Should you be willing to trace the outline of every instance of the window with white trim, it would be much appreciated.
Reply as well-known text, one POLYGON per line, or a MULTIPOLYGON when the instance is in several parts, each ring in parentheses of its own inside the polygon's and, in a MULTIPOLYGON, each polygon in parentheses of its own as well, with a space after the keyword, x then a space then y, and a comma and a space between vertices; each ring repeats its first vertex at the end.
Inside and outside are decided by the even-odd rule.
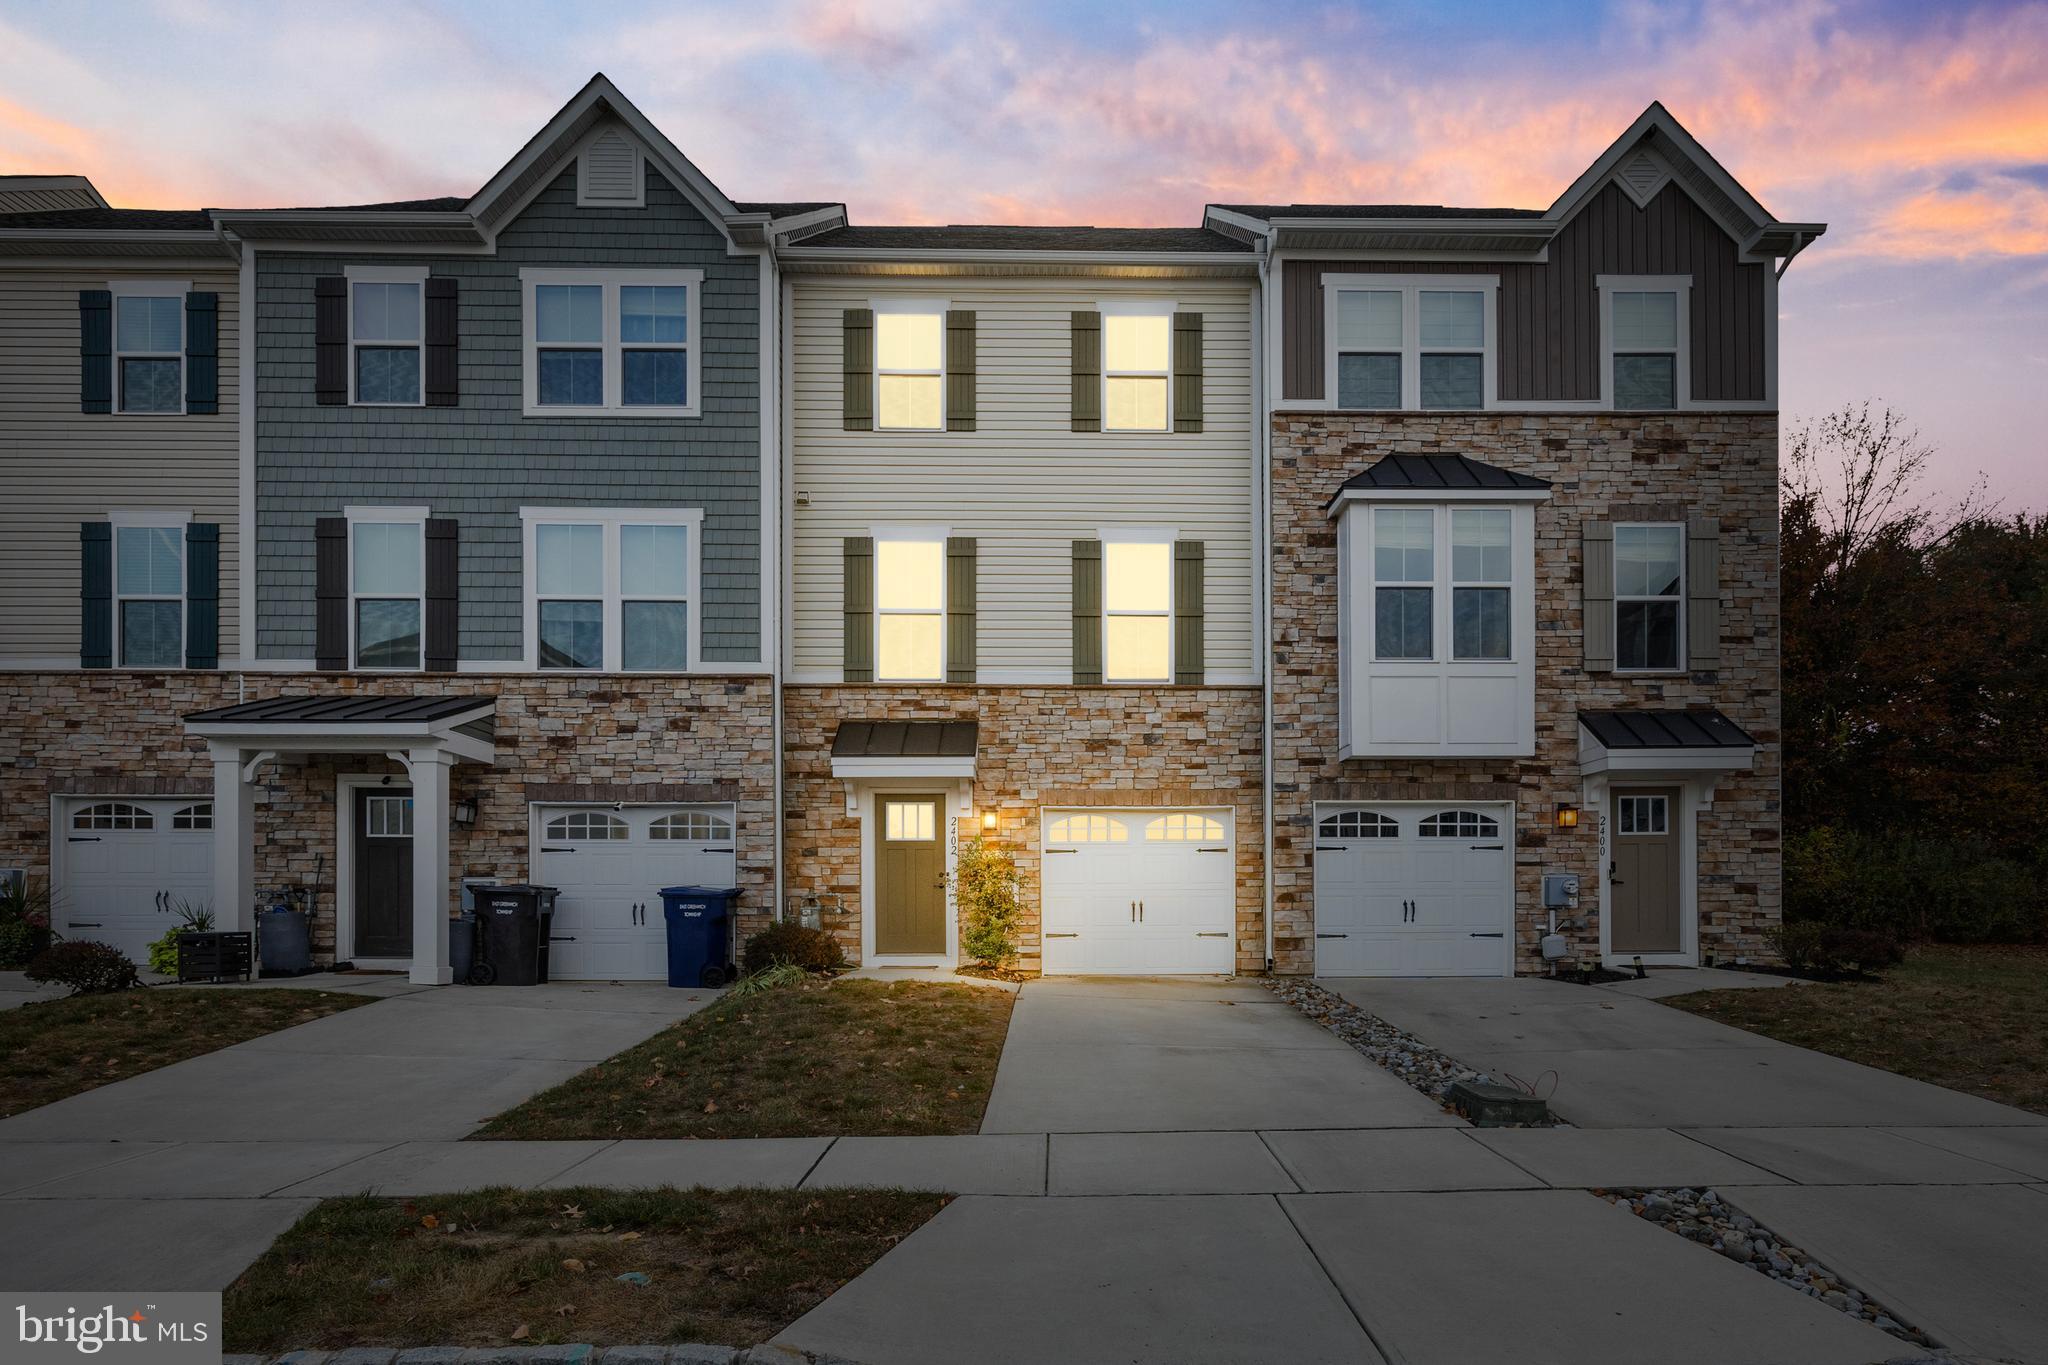
POLYGON ((1668 833, 1668 797, 1661 795, 1622 795, 1617 797, 1618 833, 1625 836, 1658 836, 1668 833))
POLYGON ((1445 810, 1424 818, 1418 824, 1418 837, 1427 838, 1496 838, 1501 835, 1498 821, 1481 813, 1468 810, 1445 810))
POLYGON ((424 282, 428 273, 425 267, 348 267, 350 371, 351 403, 368 406, 420 406, 423 402, 424 282))
POLYGON ((884 837, 891 842, 930 842, 936 840, 936 803, 929 801, 891 801, 884 801, 884 837))
POLYGON ((649 838, 655 841, 688 841, 701 842, 733 838, 733 825, 729 820, 704 812, 678 812, 657 819, 650 825, 649 838))
POLYGON ((1384 660, 1429 660, 1435 658, 1433 633, 1435 566, 1435 507, 1380 507, 1373 508, 1375 657, 1384 660))
POLYGON ((1614 528, 1616 670, 1671 671, 1682 668, 1684 527, 1677 524, 1618 524, 1614 528))
POLYGON ((1057 817, 1048 825, 1046 838, 1049 844, 1127 842, 1129 837, 1127 825, 1120 820, 1097 814, 1076 814, 1057 817))
POLYGON ((111 284, 113 315, 113 372, 115 388, 115 412, 135 414, 178 414, 184 411, 185 284, 128 281, 111 284))
POLYGON ((700 511, 693 509, 521 509, 525 520, 528 666, 544 670, 631 672, 683 672, 695 657, 700 511))
POLYGON ((185 514, 115 513, 110 514, 114 544, 114 629, 118 666, 126 668, 179 668, 183 666, 186 581, 185 514))
POLYGON ((945 655, 945 544, 943 534, 917 535, 878 532, 875 542, 875 681, 880 682, 936 682, 944 679, 945 655))
POLYGON ((1222 822, 1213 818, 1197 814, 1178 812, 1150 819, 1145 826, 1144 839, 1155 842, 1196 842, 1224 840, 1227 836, 1222 822))
POLYGON ((1102 427, 1103 431, 1160 432, 1171 430, 1171 355, 1174 306, 1170 303, 1118 304, 1102 306, 1102 427))
POLYGON ((1338 407, 1345 409, 1397 409, 1402 405, 1404 339, 1402 293, 1397 290, 1345 290, 1337 294, 1337 379, 1338 407))
POLYGON ((148 810, 128 803, 109 802, 96 804, 79 810, 73 814, 72 826, 74 830, 119 831, 149 831, 154 829, 154 818, 148 810))
POLYGON ((604 841, 627 840, 630 832, 626 821, 608 813, 596 811, 580 811, 554 817, 545 826, 543 838, 568 841, 604 841))
POLYGON ((1498 278, 1493 276, 1410 276, 1390 275, 1325 276, 1328 343, 1326 389, 1340 410, 1480 410, 1493 405, 1497 364, 1496 305, 1498 278))
POLYGON ((1691 276, 1665 276, 1597 275, 1601 355, 1601 406, 1616 410, 1657 411, 1691 407, 1689 344, 1691 276))
POLYGON ((523 268, 524 409, 527 416, 695 416, 699 414, 702 270, 587 270, 523 268))
POLYGON ((1105 534, 1102 547, 1102 597, 1104 616, 1103 681, 1111 683, 1172 682, 1173 545, 1171 539, 1115 539, 1105 534))
POLYGON ((1451 655, 1454 660, 1506 660, 1512 657, 1511 637, 1513 561, 1512 548, 1512 513, 1506 508, 1459 508, 1450 509, 1451 547, 1451 655))
POLYGON ((1358 838, 1395 838, 1400 834, 1397 820, 1379 813, 1356 811, 1343 811, 1323 817, 1318 826, 1318 837, 1351 839, 1358 838))
POLYGON ((410 795, 392 794, 375 794, 366 797, 364 805, 364 835, 370 838, 410 838, 414 832, 414 800, 410 795))
POLYGON ((424 580, 424 526, 427 508, 349 509, 349 615, 354 667, 361 670, 416 671, 423 668, 424 580))
POLYGON ((945 428, 944 367, 945 335, 945 304, 923 300, 907 303, 876 302, 874 306, 875 346, 875 421, 877 429, 938 431, 945 428))

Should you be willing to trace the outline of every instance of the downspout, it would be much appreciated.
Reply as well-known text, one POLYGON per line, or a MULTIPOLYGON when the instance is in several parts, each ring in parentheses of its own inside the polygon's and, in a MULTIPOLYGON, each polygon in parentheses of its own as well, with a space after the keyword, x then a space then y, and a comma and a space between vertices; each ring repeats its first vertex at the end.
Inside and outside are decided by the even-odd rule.
POLYGON ((1262 872, 1265 971, 1270 975, 1275 969, 1274 814, 1274 765, 1273 605, 1271 481, 1271 404, 1268 393, 1272 380, 1266 354, 1265 318, 1270 292, 1270 237, 1262 237, 1257 244, 1259 271, 1252 327, 1253 391, 1258 432, 1252 446, 1259 464, 1257 500, 1259 564, 1255 575, 1263 656, 1258 669, 1261 682, 1263 855, 1262 872))
POLYGON ((772 233, 761 257, 760 302, 764 330, 761 363, 764 381, 760 404, 761 436, 758 455, 762 463, 760 521, 762 533, 764 579, 759 596, 764 619, 760 642, 771 683, 772 863, 770 923, 780 923, 785 902, 784 865, 784 781, 782 668, 784 632, 783 595, 784 496, 782 486, 786 367, 783 289, 772 233))
POLYGON ((779 923, 786 907, 785 856, 785 828, 784 673, 792 641, 793 573, 787 570, 787 547, 793 544, 794 492, 788 476, 793 472, 793 284, 780 276, 778 264, 775 294, 778 382, 778 440, 773 454, 776 463, 774 512, 777 566, 777 633, 772 666, 775 713, 773 730, 775 777, 776 918, 779 923))

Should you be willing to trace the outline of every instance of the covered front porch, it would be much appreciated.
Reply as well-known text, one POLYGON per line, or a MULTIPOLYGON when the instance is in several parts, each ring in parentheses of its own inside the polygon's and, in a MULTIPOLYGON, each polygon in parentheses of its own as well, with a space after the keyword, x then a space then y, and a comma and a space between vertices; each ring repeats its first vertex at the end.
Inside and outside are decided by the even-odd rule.
MULTIPOLYGON (((414 984, 437 985, 450 982, 447 920, 455 892, 450 848, 452 771, 457 763, 495 764, 494 695, 433 696, 373 696, 283 697, 200 711, 184 717, 186 732, 207 741, 214 772, 214 904, 217 927, 229 931, 253 931, 257 897, 255 812, 258 778, 266 765, 319 755, 383 757, 402 767, 411 791, 410 949, 407 973, 414 984)), ((338 871, 349 850, 337 846, 335 864, 338 871)), ((337 957, 346 956, 348 945, 336 942, 337 957)))

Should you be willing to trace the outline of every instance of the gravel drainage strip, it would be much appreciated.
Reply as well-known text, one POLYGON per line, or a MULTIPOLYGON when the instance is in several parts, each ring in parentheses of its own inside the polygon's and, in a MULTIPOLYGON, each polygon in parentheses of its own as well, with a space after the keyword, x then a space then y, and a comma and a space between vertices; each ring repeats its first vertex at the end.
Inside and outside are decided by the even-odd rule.
POLYGON ((1673 1232, 1748 1267, 1788 1287, 1916 1346, 1934 1349, 1936 1344, 1921 1330, 1903 1322, 1894 1312, 1844 1281, 1837 1274, 1708 1189, 1677 1188, 1644 1190, 1594 1190, 1595 1194, 1673 1232))

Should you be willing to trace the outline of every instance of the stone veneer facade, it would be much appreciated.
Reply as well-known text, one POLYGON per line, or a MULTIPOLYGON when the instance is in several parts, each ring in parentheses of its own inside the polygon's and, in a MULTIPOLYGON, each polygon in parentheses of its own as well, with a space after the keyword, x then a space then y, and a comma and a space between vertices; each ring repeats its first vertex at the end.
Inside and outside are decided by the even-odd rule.
POLYGON ((1701 953, 1769 955, 1763 932, 1780 921, 1781 798, 1776 413, 1699 411, 1678 414, 1278 413, 1272 435, 1274 902, 1276 971, 1297 974, 1313 972, 1313 803, 1320 800, 1512 800, 1516 806, 1515 962, 1518 973, 1542 969, 1540 876, 1547 870, 1581 873, 1586 924, 1569 935, 1580 960, 1599 960, 1597 822, 1589 815, 1573 832, 1554 829, 1554 807, 1581 802, 1575 715, 1580 709, 1716 707, 1759 741, 1753 771, 1724 775, 1698 825, 1698 904, 1701 953), (1552 496, 1536 510, 1536 754, 1531 758, 1338 760, 1338 610, 1336 530, 1324 509, 1342 483, 1389 453, 1458 454, 1552 482, 1552 496), (1720 522, 1722 661, 1716 670, 1643 678, 1583 671, 1581 521, 1676 520, 1712 516, 1720 522))
MULTIPOLYGON (((456 677, 70 671, 0 674, 0 863, 48 874, 53 795, 212 795, 212 768, 204 741, 185 735, 182 716, 201 709, 283 695, 496 694, 497 763, 490 767, 460 763, 453 772, 453 798, 478 801, 476 824, 451 830, 451 878, 529 879, 529 801, 736 802, 741 933, 752 932, 768 922, 774 876, 773 687, 765 675, 603 676, 461 674, 456 677)), ((258 884, 310 884, 316 887, 315 955, 329 961, 334 953, 336 778, 341 772, 402 773, 398 765, 374 755, 316 755, 269 764, 261 771, 256 814, 258 884)))
MULTIPOLYGON (((785 686, 785 885, 787 896, 831 898, 822 921, 855 959, 861 952, 861 820, 846 813, 846 783, 831 774, 831 744, 841 720, 977 720, 979 728, 973 795, 975 813, 995 809, 999 825, 990 838, 1008 847, 1017 859, 1024 907, 1021 968, 1034 973, 1041 965, 1039 814, 1042 807, 1234 807, 1237 869, 1236 956, 1241 973, 1264 969, 1262 838, 1261 690, 1256 687, 1184 687, 958 686, 941 688, 865 685, 785 686)), ((955 786, 950 778, 917 781, 935 791, 955 786)))

